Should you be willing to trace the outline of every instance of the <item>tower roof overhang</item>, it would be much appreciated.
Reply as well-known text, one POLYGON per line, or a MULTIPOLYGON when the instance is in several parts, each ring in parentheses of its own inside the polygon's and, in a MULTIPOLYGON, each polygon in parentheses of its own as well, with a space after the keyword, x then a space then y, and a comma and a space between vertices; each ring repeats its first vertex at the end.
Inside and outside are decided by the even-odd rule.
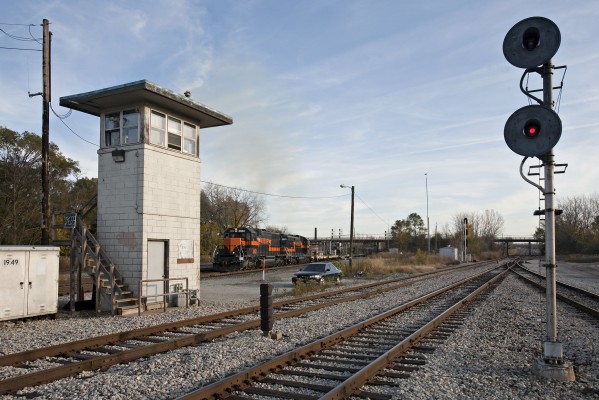
POLYGON ((171 111, 196 123, 202 128, 213 127, 232 124, 233 121, 231 117, 208 107, 189 98, 157 85, 147 80, 138 81, 89 92, 68 96, 60 97, 60 105, 69 108, 99 117, 104 111, 142 102, 158 106, 165 111, 171 111))

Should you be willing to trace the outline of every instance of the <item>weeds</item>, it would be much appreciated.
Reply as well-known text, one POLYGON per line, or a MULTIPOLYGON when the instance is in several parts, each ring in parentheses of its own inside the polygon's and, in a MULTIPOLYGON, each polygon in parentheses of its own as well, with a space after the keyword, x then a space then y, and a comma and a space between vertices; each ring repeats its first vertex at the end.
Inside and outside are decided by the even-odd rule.
POLYGON ((320 292, 324 291, 328 288, 337 285, 331 282, 331 283, 327 282, 323 285, 318 282, 314 281, 309 281, 305 282, 299 281, 294 285, 294 290, 293 294, 296 296, 302 296, 314 292, 320 292))
POLYGON ((365 279, 374 279, 382 276, 401 273, 406 274, 413 274, 433 271, 452 263, 449 258, 436 255, 431 255, 423 251, 417 251, 417 254, 392 254, 386 253, 380 254, 374 257, 360 258, 354 258, 352 261, 352 268, 346 263, 335 261, 334 264, 341 269, 346 277, 354 277, 360 272, 365 279))

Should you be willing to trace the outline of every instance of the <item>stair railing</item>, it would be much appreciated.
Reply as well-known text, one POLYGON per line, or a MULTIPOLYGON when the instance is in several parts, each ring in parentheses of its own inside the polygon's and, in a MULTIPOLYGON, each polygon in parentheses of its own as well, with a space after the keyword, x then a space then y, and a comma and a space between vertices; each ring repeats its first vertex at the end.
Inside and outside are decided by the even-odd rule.
POLYGON ((108 281, 108 288, 110 292, 111 313, 115 316, 116 306, 116 295, 124 293, 117 283, 118 279, 122 281, 122 276, 116 268, 103 248, 91 232, 87 228, 82 218, 78 214, 75 228, 72 232, 72 243, 71 251, 75 250, 76 256, 76 262, 79 268, 84 268, 88 257, 95 263, 94 274, 94 279, 96 287, 96 312, 100 313, 101 285, 101 276, 103 275, 108 281))

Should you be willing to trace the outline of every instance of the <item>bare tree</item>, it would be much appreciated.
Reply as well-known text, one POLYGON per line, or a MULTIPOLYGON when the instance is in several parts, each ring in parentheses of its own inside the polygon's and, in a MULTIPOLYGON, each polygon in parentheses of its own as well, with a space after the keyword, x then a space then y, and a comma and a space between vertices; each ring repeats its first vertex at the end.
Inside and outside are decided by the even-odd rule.
POLYGON ((558 199, 558 208, 563 210, 562 214, 556 218, 556 239, 558 250, 565 253, 595 253, 599 252, 599 196, 595 194, 588 196, 579 196, 567 197, 564 199, 558 199))
POLYGON ((218 243, 219 237, 223 233, 225 229, 233 227, 255 227, 264 222, 264 199, 257 194, 239 189, 226 187, 209 183, 202 186, 201 197, 201 245, 203 254, 209 254, 218 243))
POLYGON ((257 226, 264 221, 264 203, 263 199, 254 193, 235 188, 230 188, 213 184, 206 184, 202 190, 202 207, 203 221, 214 223, 223 230, 230 227, 257 226))
POLYGON ((480 237, 487 239, 494 239, 502 233, 504 225, 504 219, 501 214, 500 214, 494 210, 485 210, 485 212, 479 216, 479 219, 477 232, 480 237))
POLYGON ((289 227, 285 226, 267 225, 265 228, 267 231, 285 234, 289 234, 288 228, 289 227))
POLYGON ((451 244, 457 247, 462 246, 464 238, 464 220, 467 219, 468 231, 468 245, 470 252, 475 253, 495 249, 494 239, 502 233, 504 224, 504 219, 499 213, 493 210, 485 210, 485 213, 469 212, 463 212, 455 214, 449 227, 446 232, 452 237, 451 244))

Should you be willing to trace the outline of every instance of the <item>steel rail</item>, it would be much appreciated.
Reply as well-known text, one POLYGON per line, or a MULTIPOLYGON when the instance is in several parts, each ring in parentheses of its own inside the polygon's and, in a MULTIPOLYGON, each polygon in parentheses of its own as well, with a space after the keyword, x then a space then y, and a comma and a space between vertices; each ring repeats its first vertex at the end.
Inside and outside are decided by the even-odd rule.
MULTIPOLYGON (((200 317, 171 322, 133 330, 104 335, 27 351, 0 356, 0 366, 12 366, 42 358, 56 356, 69 352, 87 350, 120 342, 158 334, 190 326, 216 322, 226 319, 259 312, 260 306, 252 306, 200 317)), ((273 302, 273 308, 279 308, 310 301, 337 296, 341 294, 363 290, 396 282, 410 281, 400 286, 417 282, 431 275, 452 272, 455 268, 417 274, 407 277, 395 278, 347 288, 290 299, 273 302)), ((352 300, 361 296, 355 295, 351 297, 352 300)))
MULTIPOLYGON (((593 308, 583 304, 560 293, 556 293, 556 298, 570 305, 587 314, 596 318, 599 318, 599 310, 593 308)), ((525 276, 518 272, 512 270, 512 272, 526 282, 532 285, 541 290, 546 290, 546 286, 530 278, 525 276)), ((585 291, 579 288, 571 287, 568 285, 561 283, 561 287, 567 287, 584 294, 588 293, 596 301, 597 295, 593 293, 585 291)), ((531 272, 524 268, 522 268, 528 272, 531 272)), ((538 276, 534 272, 533 275, 538 276)), ((540 276, 544 279, 546 277, 540 276)))
POLYGON ((254 306, 191 319, 172 322, 128 331, 109 334, 87 339, 80 340, 22 352, 0 356, 0 366, 15 366, 29 361, 33 361, 41 358, 57 356, 70 352, 89 350, 93 351, 94 348, 112 344, 141 338, 190 326, 215 322, 228 318, 232 318, 250 313, 255 313, 259 311, 259 306, 254 306))
POLYGON ((290 352, 278 356, 266 362, 213 383, 205 386, 178 398, 180 400, 200 399, 205 400, 227 398, 233 390, 242 390, 249 387, 255 381, 270 373, 280 371, 286 366, 290 366, 311 355, 348 339, 364 329, 386 319, 462 285, 503 266, 501 265, 471 277, 466 278, 422 296, 340 331, 307 344, 290 352))
MULTIPOLYGON (((74 362, 56 367, 33 372, 6 379, 0 381, 0 394, 12 393, 26 387, 50 382, 73 375, 86 370, 105 369, 113 365, 127 362, 187 346, 191 346, 233 333, 250 329, 256 329, 260 327, 260 318, 235 324, 196 334, 191 334, 175 338, 166 339, 162 342, 149 344, 145 346, 74 362)), ((221 321, 225 319, 259 312, 259 307, 255 306, 192 319, 179 321, 77 341, 19 353, 15 353, 0 357, 0 366, 16 365, 46 357, 71 355, 75 352, 84 350, 93 351, 101 346, 114 345, 130 340, 139 340, 146 337, 204 323, 221 321)), ((424 273, 411 282, 405 282, 389 287, 365 293, 361 293, 302 308, 276 313, 273 318, 278 319, 289 318, 344 302, 375 296, 383 292, 394 290, 426 278, 431 273, 424 273)), ((324 295, 323 294, 308 296, 299 300, 293 299, 283 301, 276 303, 277 307, 319 298, 333 296, 333 291, 324 295)), ((358 290, 354 287, 340 290, 334 293, 358 290)), ((377 285, 377 283, 364 285, 369 288, 377 285)), ((410 278, 396 278, 396 280, 414 279, 410 278)))
MULTIPOLYGON (((557 281, 556 284, 558 287, 562 287, 569 290, 579 293, 587 297, 591 298, 595 300, 599 300, 599 294, 592 292, 579 287, 574 286, 563 282, 557 281)), ((519 263, 517 263, 517 266, 528 273, 532 275, 542 279, 546 279, 547 278, 543 275, 533 271, 525 267, 519 263)), ((516 272, 518 271, 513 271, 516 272)))
POLYGON ((511 268, 510 267, 479 287, 474 291, 422 327, 366 366, 330 391, 322 396, 321 400, 343 399, 348 397, 357 391, 366 384, 382 370, 394 360, 411 348, 424 337, 439 327, 450 317, 465 306, 470 303, 484 291, 504 277, 511 268))
MULTIPOLYGON (((0 366, 7 366, 20 364, 27 361, 31 361, 41 358, 54 356, 74 351, 79 351, 112 344, 122 341, 134 339, 180 328, 195 325, 216 322, 228 318, 259 312, 259 306, 252 306, 206 316, 157 325, 149 327, 95 337, 22 352, 5 355, 0 357, 0 366)), ((403 281, 412 279, 416 282, 420 278, 432 274, 430 272, 407 277, 397 278, 333 291, 305 296, 299 299, 291 299, 274 302, 273 307, 280 308, 299 303, 330 297, 349 292, 366 289, 398 281, 403 281)), ((446 270, 432 272, 446 272, 446 270)))

